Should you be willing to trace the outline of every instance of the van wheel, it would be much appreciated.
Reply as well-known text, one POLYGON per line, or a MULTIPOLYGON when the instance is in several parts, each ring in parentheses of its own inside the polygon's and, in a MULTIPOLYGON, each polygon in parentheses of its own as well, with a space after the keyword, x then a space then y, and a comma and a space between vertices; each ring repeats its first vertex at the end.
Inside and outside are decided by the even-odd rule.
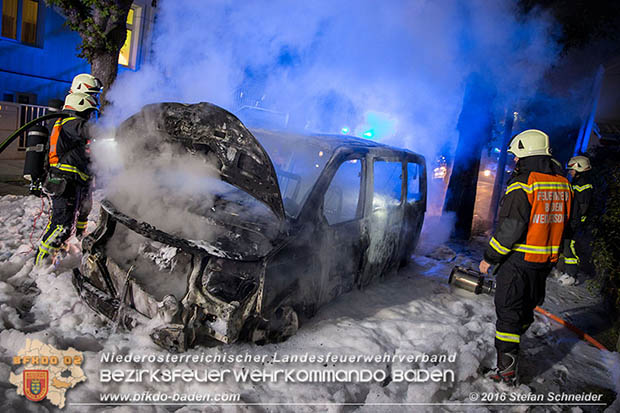
POLYGON ((270 320, 269 333, 268 337, 270 342, 280 342, 284 341, 295 334, 299 327, 299 319, 295 310, 289 306, 282 306, 275 310, 273 317, 270 320))
POLYGON ((297 314, 294 309, 288 306, 281 306, 276 309, 268 320, 261 318, 256 318, 249 320, 244 327, 242 334, 242 338, 255 343, 259 345, 263 345, 269 343, 275 343, 284 341, 296 333, 299 326, 299 320, 297 314))

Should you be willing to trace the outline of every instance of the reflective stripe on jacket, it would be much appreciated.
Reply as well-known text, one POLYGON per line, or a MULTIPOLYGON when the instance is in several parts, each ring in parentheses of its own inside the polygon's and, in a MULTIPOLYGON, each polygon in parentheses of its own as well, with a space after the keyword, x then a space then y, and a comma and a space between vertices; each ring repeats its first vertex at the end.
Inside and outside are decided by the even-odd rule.
POLYGON ((572 191, 570 184, 551 163, 550 157, 538 156, 519 160, 518 170, 513 174, 501 203, 498 224, 494 235, 491 239, 484 255, 485 260, 492 264, 498 264, 510 256, 522 260, 530 266, 545 266, 558 260, 563 235, 571 211, 572 191))
POLYGON ((71 165, 67 164, 64 164, 59 163, 55 164, 52 164, 49 166, 58 169, 59 171, 72 173, 78 175, 83 181, 87 181, 91 177, 89 175, 82 172, 77 168, 71 165))

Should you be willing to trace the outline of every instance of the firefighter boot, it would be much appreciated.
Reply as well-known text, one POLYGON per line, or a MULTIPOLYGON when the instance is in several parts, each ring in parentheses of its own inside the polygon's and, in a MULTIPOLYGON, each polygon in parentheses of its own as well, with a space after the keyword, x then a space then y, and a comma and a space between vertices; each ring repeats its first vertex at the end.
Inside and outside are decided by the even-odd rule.
POLYGON ((77 228, 75 234, 76 239, 80 242, 82 241, 85 235, 85 229, 83 229, 77 228))
POLYGON ((497 363, 497 367, 489 376, 490 379, 496 382, 502 382, 512 386, 518 385, 518 351, 506 353, 498 352, 497 363))
POLYGON ((76 224, 76 228, 75 235, 77 239, 81 242, 85 235, 88 223, 87 219, 83 221, 78 220, 76 224))

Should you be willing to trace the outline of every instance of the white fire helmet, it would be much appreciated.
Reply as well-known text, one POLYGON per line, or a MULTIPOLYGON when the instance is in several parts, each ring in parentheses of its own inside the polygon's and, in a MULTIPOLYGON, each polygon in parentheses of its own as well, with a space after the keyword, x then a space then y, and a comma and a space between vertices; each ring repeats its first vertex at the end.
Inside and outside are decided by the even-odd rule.
POLYGON ((513 138, 508 148, 508 152, 513 154, 519 158, 524 158, 530 156, 542 155, 551 156, 551 149, 549 143, 549 136, 540 130, 530 129, 520 133, 513 138))
POLYGON ((587 171, 591 169, 591 164, 589 158, 588 158, 584 156, 575 156, 570 159, 567 166, 569 170, 570 169, 574 170, 578 172, 583 172, 587 171))
POLYGON ((74 77, 69 93, 74 93, 79 92, 91 94, 99 94, 102 90, 102 85, 101 81, 94 76, 90 74, 83 73, 78 75, 74 77))
POLYGON ((97 110, 97 103, 96 99, 92 96, 85 93, 78 92, 74 93, 71 93, 66 96, 64 105, 62 110, 71 110, 77 112, 83 112, 89 110, 97 110))

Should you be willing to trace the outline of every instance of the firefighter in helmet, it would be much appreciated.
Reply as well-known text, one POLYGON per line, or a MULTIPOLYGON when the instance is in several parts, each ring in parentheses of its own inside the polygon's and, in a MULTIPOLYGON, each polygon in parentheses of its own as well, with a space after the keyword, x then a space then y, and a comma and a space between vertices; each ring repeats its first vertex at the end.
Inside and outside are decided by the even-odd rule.
POLYGON ((73 93, 80 92, 96 96, 102 91, 102 84, 100 80, 94 76, 90 74, 82 73, 84 74, 79 74, 74 77, 69 93, 73 93))
POLYGON ((63 110, 71 116, 57 120, 54 124, 50 138, 48 157, 49 157, 49 171, 44 186, 44 191, 50 195, 52 200, 52 211, 48 225, 40 243, 34 263, 38 265, 50 262, 66 240, 72 235, 74 221, 77 238, 82 236, 86 228, 87 220, 92 204, 92 194, 91 187, 92 173, 90 167, 90 135, 88 121, 93 112, 97 111, 97 101, 93 96, 79 91, 66 96, 63 110))
POLYGON ((533 309, 542 303, 545 296, 546 279, 553 266, 558 260, 564 229, 570 215, 572 195, 571 187, 562 170, 552 159, 548 135, 541 131, 532 129, 520 133, 513 138, 508 149, 515 157, 517 163, 501 202, 498 225, 480 263, 480 271, 485 274, 492 265, 499 265, 496 278, 495 304, 497 317, 495 337, 495 345, 497 352, 497 368, 488 376, 493 380, 515 385, 518 381, 519 346, 522 336, 533 321, 533 309))
POLYGON ((590 160, 584 156, 575 156, 569 160, 567 165, 572 182, 572 187, 574 195, 572 210, 563 250, 564 260, 564 271, 572 277, 576 277, 579 261, 579 257, 576 252, 576 245, 575 241, 577 234, 581 231, 583 223, 586 221, 593 192, 593 187, 591 181, 591 167, 590 160))

